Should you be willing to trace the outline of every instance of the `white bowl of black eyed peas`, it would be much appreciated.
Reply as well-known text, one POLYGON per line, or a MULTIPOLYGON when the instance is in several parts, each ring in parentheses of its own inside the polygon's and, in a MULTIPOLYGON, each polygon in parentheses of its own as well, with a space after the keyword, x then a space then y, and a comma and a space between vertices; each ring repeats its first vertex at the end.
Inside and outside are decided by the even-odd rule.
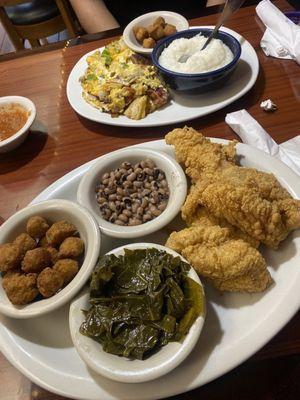
POLYGON ((179 212, 185 200, 187 191, 187 183, 185 175, 179 164, 171 157, 164 153, 142 148, 135 147, 116 151, 100 157, 84 175, 79 185, 77 193, 77 201, 91 212, 97 221, 102 232, 107 235, 119 238, 135 238, 147 235, 159 230, 173 220, 179 212))

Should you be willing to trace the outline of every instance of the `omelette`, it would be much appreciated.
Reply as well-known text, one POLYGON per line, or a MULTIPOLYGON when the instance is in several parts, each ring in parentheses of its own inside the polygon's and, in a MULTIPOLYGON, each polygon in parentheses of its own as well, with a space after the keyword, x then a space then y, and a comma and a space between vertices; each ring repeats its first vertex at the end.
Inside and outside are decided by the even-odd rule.
POLYGON ((164 105, 169 101, 169 94, 164 83, 159 77, 155 68, 148 59, 135 53, 124 44, 122 37, 106 46, 102 52, 98 50, 88 56, 86 61, 88 65, 84 75, 80 79, 81 85, 83 90, 82 95, 86 102, 104 112, 110 113, 114 117, 121 115, 125 115, 131 119, 138 120, 143 118, 148 114, 158 109, 164 105))

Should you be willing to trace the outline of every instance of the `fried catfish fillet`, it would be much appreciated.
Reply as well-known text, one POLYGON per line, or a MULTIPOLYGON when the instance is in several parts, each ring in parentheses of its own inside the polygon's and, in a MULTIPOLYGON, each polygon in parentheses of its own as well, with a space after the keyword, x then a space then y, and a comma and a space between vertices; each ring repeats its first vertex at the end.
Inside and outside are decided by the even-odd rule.
POLYGON ((273 282, 269 273, 266 267, 265 261, 259 252, 248 243, 240 239, 232 239, 230 229, 217 226, 196 225, 171 234, 165 245, 180 253, 193 265, 199 275, 209 279, 214 286, 221 290, 255 292, 259 292, 264 290, 273 282))
POLYGON ((204 206, 214 217, 225 220, 249 236, 273 248, 277 248, 280 242, 285 239, 291 230, 300 227, 300 201, 293 199, 288 192, 284 189, 273 175, 250 168, 236 166, 235 142, 225 145, 213 143, 193 129, 186 127, 182 129, 175 129, 166 135, 166 143, 174 146, 177 160, 184 164, 186 171, 195 185, 188 196, 182 210, 183 219, 187 220, 197 213, 197 208, 204 206))

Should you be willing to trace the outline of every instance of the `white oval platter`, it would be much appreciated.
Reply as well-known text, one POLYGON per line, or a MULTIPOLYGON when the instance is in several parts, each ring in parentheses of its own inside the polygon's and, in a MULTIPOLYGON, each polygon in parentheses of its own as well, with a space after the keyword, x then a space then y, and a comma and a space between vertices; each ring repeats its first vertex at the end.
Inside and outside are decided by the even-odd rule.
MULTIPOLYGON (((0 349, 11 363, 35 383, 54 393, 77 399, 92 400, 152 400, 178 394, 200 386, 224 374, 243 362, 257 351, 273 337, 296 313, 300 305, 300 272, 299 265, 300 243, 300 232, 296 231, 285 240, 277 251, 263 250, 275 283, 266 293, 253 295, 228 293, 222 294, 207 286, 205 289, 207 302, 207 317, 199 340, 190 356, 181 364, 171 372, 163 377, 147 383, 131 384, 115 382, 96 374, 85 365, 73 347, 69 331, 68 320, 69 304, 43 317, 24 321, 16 320, 0 316, 0 349)), ((299 177, 284 164, 263 152, 244 144, 237 144, 237 151, 241 158, 242 165, 253 167, 274 173, 280 181, 295 197, 300 198, 300 190, 299 177)), ((33 203, 45 200, 59 198, 75 200, 78 185, 81 178, 94 161, 90 161, 59 179, 34 199, 33 203)), ((178 222, 174 221, 168 227, 152 235, 138 239, 127 241, 103 236, 101 253, 105 253, 114 248, 135 241, 144 241, 163 244, 170 231, 179 227, 178 222)), ((165 152, 174 157, 171 147, 166 145, 163 140, 159 140, 142 144, 147 148, 165 152)), ((222 143, 226 141, 215 140, 222 143)))

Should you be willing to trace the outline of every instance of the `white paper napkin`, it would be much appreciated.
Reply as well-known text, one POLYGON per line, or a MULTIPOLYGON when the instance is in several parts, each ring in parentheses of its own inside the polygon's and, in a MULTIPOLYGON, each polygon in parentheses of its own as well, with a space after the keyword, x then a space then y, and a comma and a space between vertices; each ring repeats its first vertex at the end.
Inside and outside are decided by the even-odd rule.
POLYGON ((266 55, 284 59, 295 59, 300 65, 300 27, 287 18, 277 7, 268 0, 263 0, 256 6, 256 12, 266 27, 266 30, 260 44, 262 49, 266 55))
POLYGON ((285 142, 279 145, 274 141, 271 137, 253 117, 245 110, 240 110, 226 115, 225 121, 235 132, 242 140, 245 143, 253 146, 264 151, 269 154, 277 158, 278 158, 286 164, 298 174, 300 175, 300 135, 285 142))

